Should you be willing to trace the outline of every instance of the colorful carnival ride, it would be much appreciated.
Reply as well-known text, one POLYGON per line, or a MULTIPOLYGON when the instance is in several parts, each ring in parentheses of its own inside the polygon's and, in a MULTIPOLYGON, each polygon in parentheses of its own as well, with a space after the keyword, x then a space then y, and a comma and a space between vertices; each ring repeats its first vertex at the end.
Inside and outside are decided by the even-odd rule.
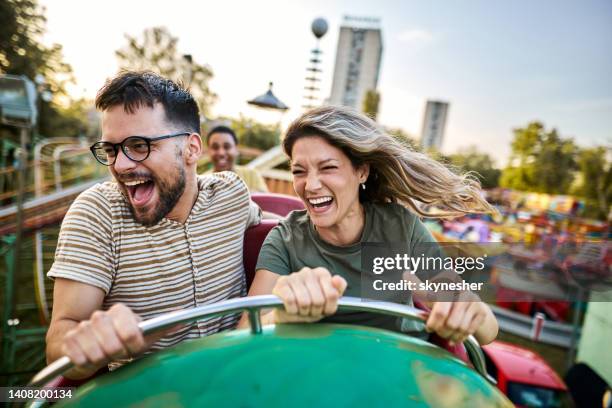
MULTIPOLYGON (((147 334, 180 323, 209 318, 223 314, 245 311, 249 314, 252 329, 221 333, 155 354, 113 372, 98 376, 80 385, 72 399, 63 401, 60 406, 211 406, 285 406, 340 405, 470 407, 510 406, 514 403, 540 401, 556 404, 540 406, 564 406, 565 385, 541 359, 527 358, 529 351, 503 344, 493 344, 482 349, 472 337, 461 347, 451 347, 442 339, 433 337, 430 343, 407 335, 359 326, 331 324, 299 324, 262 327, 258 317, 260 309, 282 306, 274 295, 232 300, 160 316, 140 325, 147 334), (511 351, 520 358, 507 358, 511 351)), ((423 320, 427 311, 402 305, 351 298, 342 298, 339 309, 378 312, 408 319, 423 320)), ((245 238, 244 264, 248 282, 252 281, 258 250, 269 231, 277 221, 265 220, 260 226, 249 229, 245 238)), ((68 359, 60 359, 39 373, 32 381, 32 385, 63 386, 78 385, 57 375, 70 367, 68 359)), ((283 214, 302 207, 299 200, 284 195, 259 195, 252 197, 267 210, 283 214)))
MULTIPOLYGON (((401 334, 357 326, 329 325, 281 325, 259 329, 254 316, 252 331, 225 332, 150 356, 117 371, 96 377, 79 387, 74 399, 65 404, 93 404, 116 405, 109 398, 113 397, 117 405, 134 403, 152 406, 209 404, 228 401, 229 405, 285 405, 289 400, 294 405, 331 402, 339 399, 352 405, 374 401, 372 405, 441 406, 510 406, 532 392, 538 395, 548 395, 546 390, 562 390, 563 386, 550 383, 534 384, 545 390, 513 393, 510 387, 503 387, 510 366, 520 360, 494 357, 505 351, 491 346, 486 347, 484 356, 473 342, 467 345, 470 359, 465 360, 465 349, 454 350, 438 338, 429 343, 401 334), (494 386, 491 377, 497 377, 499 391, 494 386), (500 391, 508 395, 510 402, 500 391)), ((44 281, 45 263, 48 259, 41 230, 56 227, 75 195, 97 180, 74 180, 70 182, 44 181, 58 173, 53 171, 41 173, 38 198, 25 202, 22 212, 25 237, 34 234, 33 249, 42 251, 34 263, 36 282, 44 281)), ((263 229, 253 229, 245 238, 244 262, 247 272, 254 269, 258 248, 273 224, 264 223, 263 229)), ((469 220, 472 231, 454 236, 445 234, 443 228, 437 239, 447 242, 471 242, 483 233, 483 224, 494 233, 498 231, 494 220, 469 220)), ((299 200, 271 194, 252 198, 268 210, 283 214, 302 207, 299 200)), ((0 211, 2 234, 8 237, 16 228, 16 208, 6 207, 0 211)), ((26 332, 17 324, 3 328, 7 353, 17 350, 13 347, 26 332)), ((397 309, 398 305, 379 305, 378 312, 422 319, 424 311, 416 309, 397 309)), ((43 319, 48 318, 50 299, 49 288, 41 284, 37 288, 37 305, 43 319)), ((206 314, 193 317, 199 313, 239 312, 236 304, 220 304, 209 310, 191 311, 190 318, 208 318, 206 314)), ((266 177, 269 184, 285 186, 274 191, 287 191, 288 180, 278 172, 270 171, 266 177)), ((241 305, 248 310, 277 306, 277 299, 269 298, 241 305)), ((58 161, 63 163, 79 161, 78 144, 58 161)), ((523 373, 527 376, 545 362, 526 359, 519 364, 531 368, 523 373)), ((346 299, 343 307, 375 307, 373 303, 346 299)), ((525 380, 513 379, 520 384, 535 385, 525 380)), ((41 381, 62 379, 43 376, 41 381)), ((10 242, 5 249, 11 250, 10 242)))

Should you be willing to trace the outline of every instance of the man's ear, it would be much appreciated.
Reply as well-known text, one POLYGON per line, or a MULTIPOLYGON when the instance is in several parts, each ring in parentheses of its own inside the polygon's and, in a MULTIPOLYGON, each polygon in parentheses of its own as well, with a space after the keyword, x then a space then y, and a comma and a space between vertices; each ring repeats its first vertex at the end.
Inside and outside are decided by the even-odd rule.
POLYGON ((198 161, 202 153, 202 141, 200 135, 196 133, 192 133, 187 137, 187 141, 185 145, 184 152, 185 159, 187 164, 197 164, 198 161))

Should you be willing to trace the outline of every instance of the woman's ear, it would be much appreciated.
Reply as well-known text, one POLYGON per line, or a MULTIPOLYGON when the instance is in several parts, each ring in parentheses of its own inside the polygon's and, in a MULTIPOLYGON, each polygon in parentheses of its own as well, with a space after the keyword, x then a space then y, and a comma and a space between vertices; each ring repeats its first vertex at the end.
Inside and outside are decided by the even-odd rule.
POLYGON ((187 164, 197 163, 201 155, 202 151, 202 141, 200 135, 196 133, 191 133, 188 137, 187 142, 185 146, 184 153, 187 164))
POLYGON ((370 171, 370 167, 367 163, 360 166, 359 166, 358 170, 360 183, 365 183, 368 178, 370 171))

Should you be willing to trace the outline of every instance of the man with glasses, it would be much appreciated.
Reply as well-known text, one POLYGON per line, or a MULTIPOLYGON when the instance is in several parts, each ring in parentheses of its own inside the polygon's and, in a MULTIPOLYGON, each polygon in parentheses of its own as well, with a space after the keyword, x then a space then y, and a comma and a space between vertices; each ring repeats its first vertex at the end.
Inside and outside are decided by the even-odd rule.
POLYGON ((209 176, 196 176, 196 166, 202 150, 198 108, 192 96, 178 85, 153 73, 125 72, 108 82, 97 95, 96 106, 102 113, 102 138, 90 147, 94 157, 100 164, 108 166, 114 180, 89 188, 74 201, 63 222, 54 262, 48 274, 55 282, 52 320, 47 336, 47 361, 51 362, 66 354, 77 367, 67 374, 72 378, 86 378, 111 361, 110 369, 145 351, 168 347, 186 339, 196 338, 234 327, 239 316, 213 318, 173 329, 155 338, 144 338, 137 326, 139 321, 164 313, 246 295, 242 255, 243 235, 248 226, 260 223, 260 209, 251 202, 246 186, 234 173, 224 172, 209 176))

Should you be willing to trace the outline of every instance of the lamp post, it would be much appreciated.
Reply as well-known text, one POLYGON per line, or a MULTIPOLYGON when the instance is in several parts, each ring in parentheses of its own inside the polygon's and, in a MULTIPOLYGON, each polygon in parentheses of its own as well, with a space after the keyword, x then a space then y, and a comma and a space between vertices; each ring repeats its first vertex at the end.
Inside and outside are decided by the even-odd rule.
POLYGON ((326 20, 322 18, 316 18, 311 25, 311 30, 316 39, 316 46, 311 51, 310 66, 306 69, 308 73, 306 79, 306 84, 304 88, 305 92, 304 98, 305 102, 302 107, 305 109, 311 109, 316 105, 319 98, 317 95, 320 90, 317 83, 322 80, 317 76, 323 71, 319 68, 321 61, 322 52, 320 48, 320 40, 326 33, 328 29, 328 25, 326 20))

